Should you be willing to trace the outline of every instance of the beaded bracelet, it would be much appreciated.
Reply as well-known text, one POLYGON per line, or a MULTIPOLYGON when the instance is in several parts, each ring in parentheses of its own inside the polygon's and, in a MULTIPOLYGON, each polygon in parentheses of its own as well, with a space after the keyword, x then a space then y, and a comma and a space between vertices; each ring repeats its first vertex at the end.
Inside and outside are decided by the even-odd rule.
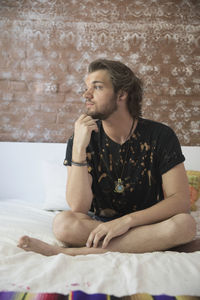
POLYGON ((83 166, 87 166, 87 161, 82 162, 80 163, 72 161, 71 160, 71 164, 75 166, 81 166, 79 167, 83 166))

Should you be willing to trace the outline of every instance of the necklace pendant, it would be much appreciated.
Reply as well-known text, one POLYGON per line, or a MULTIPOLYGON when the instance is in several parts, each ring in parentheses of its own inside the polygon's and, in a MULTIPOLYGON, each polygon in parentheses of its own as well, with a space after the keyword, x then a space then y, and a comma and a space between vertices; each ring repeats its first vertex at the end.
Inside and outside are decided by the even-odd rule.
POLYGON ((118 181, 115 182, 115 190, 113 190, 117 193, 123 193, 125 188, 123 184, 123 181, 119 178, 118 177, 118 181))

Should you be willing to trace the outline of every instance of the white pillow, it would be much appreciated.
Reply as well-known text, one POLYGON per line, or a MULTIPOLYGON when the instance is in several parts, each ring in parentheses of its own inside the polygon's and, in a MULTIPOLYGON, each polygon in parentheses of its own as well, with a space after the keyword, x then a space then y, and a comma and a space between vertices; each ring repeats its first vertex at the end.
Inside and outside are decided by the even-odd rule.
POLYGON ((67 170, 65 166, 58 163, 47 161, 43 161, 42 164, 43 175, 45 190, 45 203, 44 201, 43 209, 50 210, 68 210, 70 209, 66 201, 66 195, 65 197, 66 192, 67 170))

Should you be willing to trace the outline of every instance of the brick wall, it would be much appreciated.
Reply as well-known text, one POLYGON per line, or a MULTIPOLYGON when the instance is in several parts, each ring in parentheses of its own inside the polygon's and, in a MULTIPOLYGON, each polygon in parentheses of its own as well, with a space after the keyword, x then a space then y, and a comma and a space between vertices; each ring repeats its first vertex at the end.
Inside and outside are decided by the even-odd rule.
POLYGON ((200 145, 200 102, 199 98, 200 86, 199 72, 200 66, 200 40, 199 36, 200 22, 200 1, 196 0, 161 0, 157 1, 107 0, 90 1, 62 0, 0 0, 0 7, 0 141, 65 142, 73 131, 73 123, 83 109, 83 101, 81 94, 83 80, 89 62, 99 57, 103 57, 121 60, 129 65, 144 82, 145 90, 143 111, 145 117, 166 123, 176 131, 182 145, 200 145))

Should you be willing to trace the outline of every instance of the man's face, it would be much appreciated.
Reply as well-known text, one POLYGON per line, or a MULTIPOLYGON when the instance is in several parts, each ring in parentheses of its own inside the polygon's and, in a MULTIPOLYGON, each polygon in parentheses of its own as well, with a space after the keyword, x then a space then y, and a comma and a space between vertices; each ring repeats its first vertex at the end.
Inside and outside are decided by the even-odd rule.
POLYGON ((86 90, 83 95, 86 101, 85 103, 86 107, 86 113, 93 118, 96 119, 106 120, 113 112, 117 110, 117 100, 116 102, 117 97, 115 93, 114 92, 111 80, 109 74, 106 70, 100 70, 93 72, 88 75, 85 81, 87 87, 86 90))

